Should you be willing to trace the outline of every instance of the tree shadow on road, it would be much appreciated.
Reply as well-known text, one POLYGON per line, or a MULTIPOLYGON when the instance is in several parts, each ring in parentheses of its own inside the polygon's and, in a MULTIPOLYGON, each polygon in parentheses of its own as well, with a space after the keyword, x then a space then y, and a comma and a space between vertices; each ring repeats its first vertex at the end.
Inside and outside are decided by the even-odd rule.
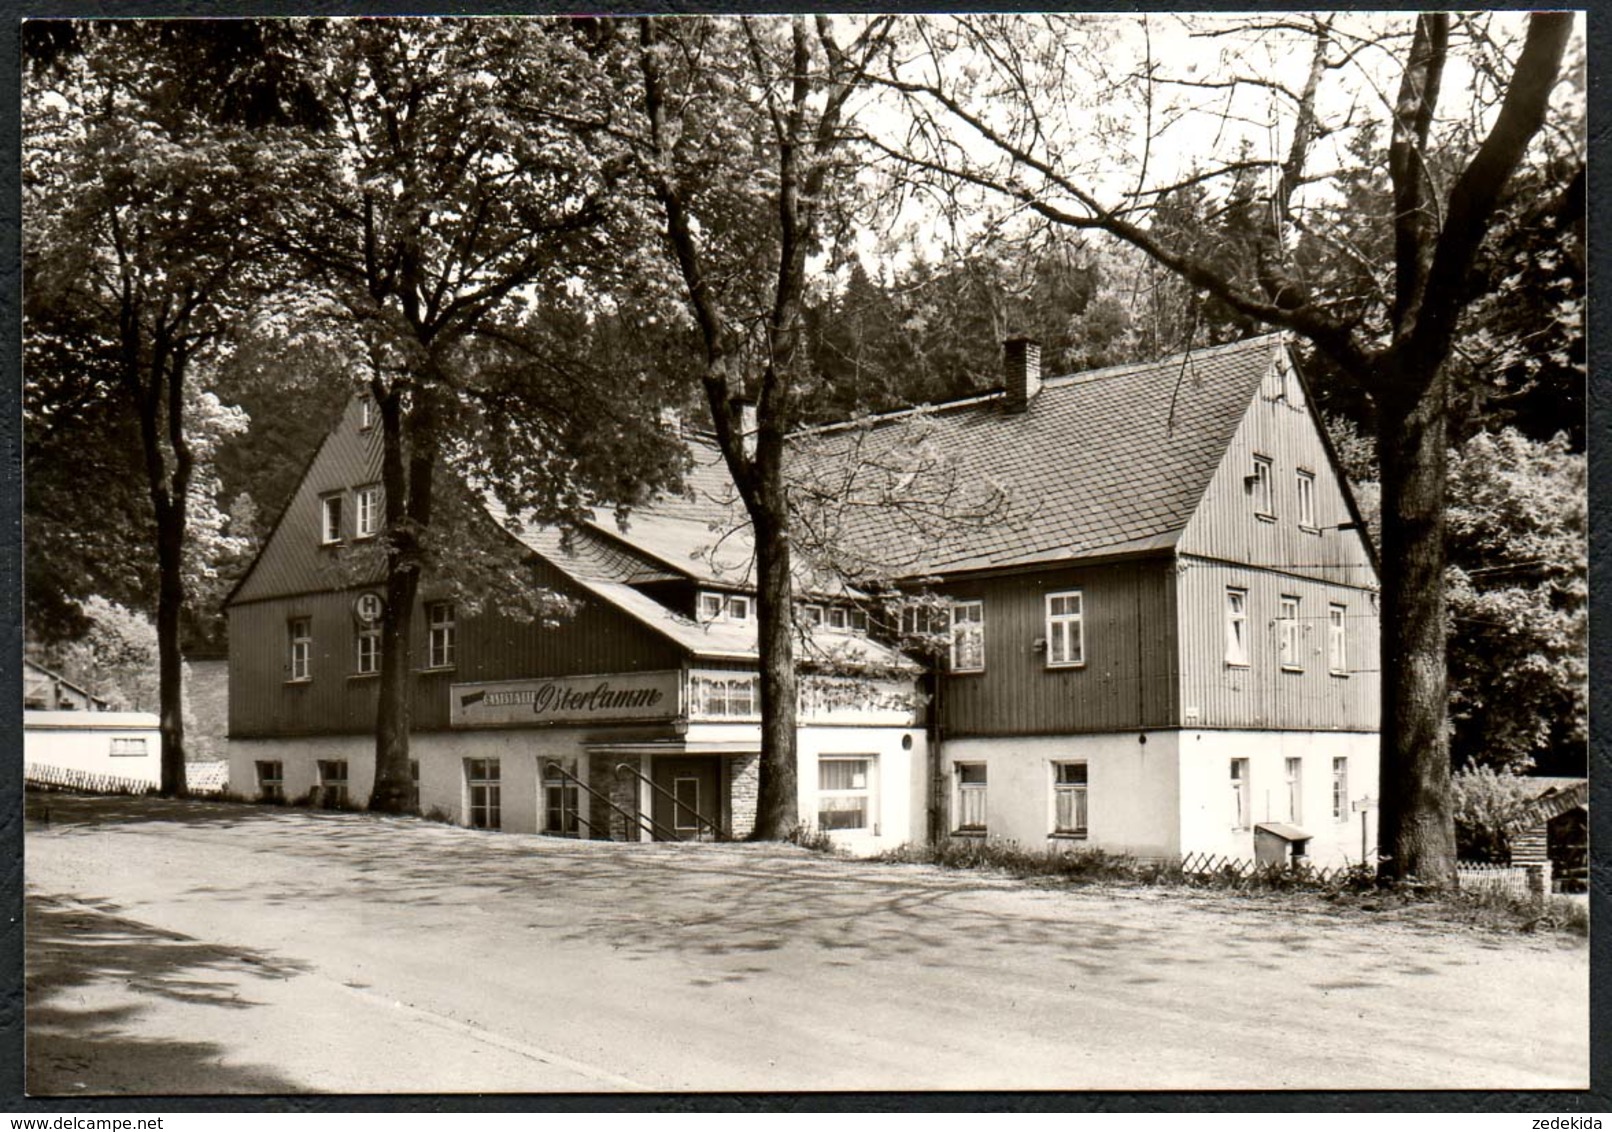
POLYGON ((133 994, 137 1000, 155 997, 190 1006, 243 1010, 258 1004, 240 994, 242 978, 279 979, 302 973, 305 967, 246 949, 220 947, 118 915, 116 906, 100 900, 69 900, 29 892, 26 910, 26 1091, 31 1095, 140 1094, 150 1092, 147 1081, 183 1082, 183 1093, 280 1093, 300 1091, 298 1085, 267 1068, 220 1064, 227 1051, 216 1043, 135 1036, 139 1016, 147 1009, 136 1002, 91 1007, 88 999, 133 994))

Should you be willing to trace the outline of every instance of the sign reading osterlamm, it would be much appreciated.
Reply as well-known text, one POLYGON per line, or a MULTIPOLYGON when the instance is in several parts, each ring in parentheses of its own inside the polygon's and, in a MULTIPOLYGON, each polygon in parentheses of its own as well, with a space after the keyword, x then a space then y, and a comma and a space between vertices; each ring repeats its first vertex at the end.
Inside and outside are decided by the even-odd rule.
POLYGON ((679 712, 679 672, 657 671, 644 673, 564 677, 451 685, 450 724, 457 727, 546 723, 581 723, 668 720, 679 712))

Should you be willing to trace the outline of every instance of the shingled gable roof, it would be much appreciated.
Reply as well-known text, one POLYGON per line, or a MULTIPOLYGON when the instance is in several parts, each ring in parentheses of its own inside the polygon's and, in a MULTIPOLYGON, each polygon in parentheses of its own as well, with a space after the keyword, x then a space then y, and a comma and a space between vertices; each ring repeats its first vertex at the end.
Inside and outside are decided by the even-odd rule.
MULTIPOLYGON (((533 551, 589 593, 689 651, 692 656, 706 659, 754 661, 758 655, 755 622, 698 622, 672 610, 632 587, 640 583, 672 579, 679 576, 659 569, 649 556, 639 554, 630 543, 623 547, 589 526, 574 531, 568 540, 557 527, 523 526, 518 530, 510 529, 507 512, 489 496, 484 501, 489 515, 524 546, 533 551)), ((894 668, 912 667, 898 652, 868 638, 826 630, 808 635, 799 646, 797 660, 810 665, 869 665, 894 668)))
MULTIPOLYGON (((962 484, 993 484, 1006 494, 999 514, 989 523, 962 523, 941 539, 906 547, 913 561, 905 574, 939 574, 1162 550, 1171 547, 1195 511, 1260 384, 1284 350, 1283 337, 1275 333, 1143 364, 1120 366, 1047 379, 1024 413, 1004 412, 1001 393, 873 423, 874 433, 906 429, 955 461, 955 479, 962 484)), ((917 537, 900 515, 869 510, 850 534, 854 540, 887 545, 917 537)), ((855 428, 819 430, 813 460, 845 459, 855 428)))
MULTIPOLYGON (((870 548, 867 558, 901 563, 900 573, 910 577, 1168 551, 1191 519, 1254 396, 1286 346, 1277 333, 1146 362, 1048 378, 1024 413, 1005 412, 1000 393, 801 432, 791 438, 789 454, 796 477, 835 477, 869 435, 886 451, 923 443, 953 463, 948 475, 960 485, 993 485, 1003 493, 1001 505, 986 521, 962 522, 938 538, 895 510, 857 509, 841 530, 847 541, 870 548)), ((595 513, 592 529, 668 570, 700 582, 742 586, 749 580, 753 544, 721 455, 708 439, 689 437, 693 462, 684 493, 634 510, 623 530, 606 511, 595 513)))

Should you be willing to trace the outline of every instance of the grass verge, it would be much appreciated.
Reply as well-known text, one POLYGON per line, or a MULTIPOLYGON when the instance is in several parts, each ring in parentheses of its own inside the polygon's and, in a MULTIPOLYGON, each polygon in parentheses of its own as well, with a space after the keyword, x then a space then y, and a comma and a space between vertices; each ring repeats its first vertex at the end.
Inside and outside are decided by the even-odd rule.
POLYGON ((1588 936, 1588 906, 1583 902, 1557 896, 1538 898, 1491 889, 1464 890, 1380 879, 1372 867, 1360 865, 1333 871, 1318 871, 1304 864, 1187 872, 1179 860, 1137 858, 1093 848, 1027 850, 1013 843, 955 838, 928 845, 905 845, 875 858, 884 863, 936 865, 943 868, 988 870, 1035 882, 1068 886, 1159 887, 1197 891, 1220 891, 1255 900, 1285 901, 1287 908, 1296 900, 1315 911, 1379 916, 1397 921, 1513 932, 1557 932, 1582 938, 1588 936))

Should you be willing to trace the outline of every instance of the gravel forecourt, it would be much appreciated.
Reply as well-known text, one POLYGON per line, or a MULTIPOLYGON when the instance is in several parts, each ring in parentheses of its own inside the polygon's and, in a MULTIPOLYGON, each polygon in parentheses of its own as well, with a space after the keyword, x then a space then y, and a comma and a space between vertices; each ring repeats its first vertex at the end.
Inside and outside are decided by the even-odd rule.
POLYGON ((34 800, 26 834, 27 1087, 30 1095, 845 1090, 1553 1089, 1589 1086, 1589 952, 1581 938, 1519 935, 1336 914, 1319 906, 1162 889, 1041 887, 993 875, 837 859, 782 845, 617 845, 483 832, 412 820, 214 803, 56 796, 34 800))

